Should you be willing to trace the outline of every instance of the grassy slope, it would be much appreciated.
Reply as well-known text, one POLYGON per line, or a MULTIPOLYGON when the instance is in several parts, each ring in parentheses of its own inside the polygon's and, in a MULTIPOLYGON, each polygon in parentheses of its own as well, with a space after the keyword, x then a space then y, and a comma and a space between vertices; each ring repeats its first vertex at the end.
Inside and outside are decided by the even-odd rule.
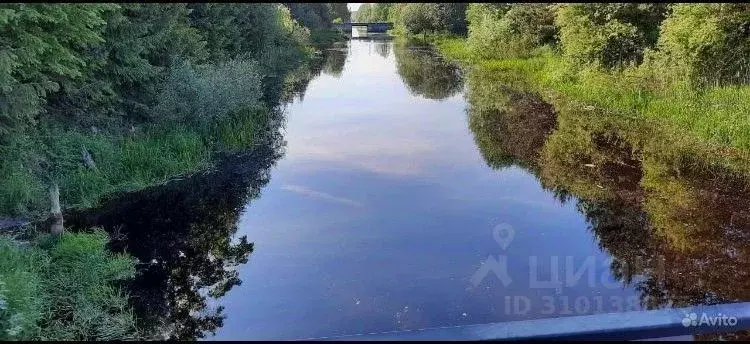
POLYGON ((265 125, 271 110, 257 109, 252 111, 242 112, 222 120, 209 128, 199 128, 176 125, 141 127, 136 129, 135 133, 96 133, 56 128, 40 129, 38 137, 27 138, 10 149, 17 157, 0 162, 0 175, 7 176, 0 181, 0 215, 18 214, 32 217, 44 213, 48 208, 47 190, 48 180, 54 178, 60 186, 63 207, 89 207, 94 205, 101 196, 114 192, 135 190, 163 182, 174 176, 200 171, 209 167, 215 152, 249 147, 265 125), (53 176, 37 172, 42 168, 34 168, 45 163, 45 157, 54 157, 58 174, 53 176), (92 154, 97 166, 96 170, 87 169, 82 163, 82 146, 92 154))
MULTIPOLYGON (((206 127, 200 128, 171 123, 161 124, 144 124, 132 132, 122 128, 117 132, 103 130, 99 133, 94 133, 88 129, 58 126, 39 129, 34 134, 14 139, 11 145, 0 148, 0 217, 17 216, 36 218, 42 216, 48 211, 49 203, 47 196, 50 183, 55 180, 60 186, 61 205, 65 208, 94 207, 101 196, 116 192, 136 190, 164 182, 173 177, 205 170, 210 167, 216 152, 244 149, 254 144, 256 136, 267 130, 267 124, 273 110, 265 108, 237 114, 206 127), (89 170, 82 164, 82 150, 83 146, 92 154, 98 170, 89 170), (51 160, 57 165, 52 168, 48 165, 51 160), (51 169, 57 171, 54 175, 47 173, 51 169)), ((311 44, 305 53, 307 57, 344 38, 338 33, 323 29, 311 31, 311 44)), ((294 77, 294 71, 283 70, 287 78, 294 77)), ((306 62, 299 61, 292 69, 306 62)), ((277 61, 271 61, 272 66, 278 66, 277 61)), ((273 90, 264 90, 273 94, 273 90)))
POLYGON ((655 93, 647 91, 646 83, 650 82, 649 77, 632 71, 609 73, 593 70, 582 70, 572 74, 560 57, 549 51, 541 50, 534 57, 521 59, 480 59, 474 56, 467 47, 464 38, 434 37, 435 46, 446 56, 472 68, 481 68, 488 73, 502 73, 509 83, 536 91, 552 102, 573 102, 582 106, 599 108, 619 115, 646 121, 660 127, 660 136, 690 154, 711 157, 711 163, 717 163, 732 170, 746 172, 750 170, 750 87, 716 87, 703 92, 675 88, 655 93))

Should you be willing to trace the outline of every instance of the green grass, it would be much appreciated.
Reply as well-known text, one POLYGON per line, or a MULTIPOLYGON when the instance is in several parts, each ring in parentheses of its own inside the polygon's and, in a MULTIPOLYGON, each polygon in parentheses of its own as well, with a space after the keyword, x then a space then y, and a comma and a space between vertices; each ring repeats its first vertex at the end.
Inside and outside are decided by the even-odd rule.
POLYGON ((91 207, 101 195, 117 191, 133 190, 164 181, 172 176, 204 168, 209 164, 210 151, 198 133, 183 127, 176 127, 162 132, 155 131, 139 137, 121 137, 115 138, 105 135, 88 135, 77 132, 70 132, 61 135, 53 147, 55 155, 64 163, 59 178, 61 193, 61 200, 67 207, 91 207), (92 153, 97 165, 97 170, 87 169, 81 162, 81 147, 85 147, 92 153))
POLYGON ((22 246, 8 237, 0 236, 0 294, 0 340, 126 340, 139 339, 135 317, 128 304, 127 296, 112 284, 116 281, 132 278, 135 272, 134 261, 130 257, 109 252, 106 248, 107 234, 100 230, 96 230, 92 233, 64 233, 61 237, 43 236, 36 242, 22 246))
POLYGON ((267 128, 271 110, 261 107, 251 110, 241 111, 202 128, 189 127, 175 124, 137 128, 135 133, 92 132, 59 127, 45 128, 34 138, 20 138, 14 142, 16 146, 24 149, 10 149, 0 153, 3 158, 0 164, 0 215, 42 216, 48 210, 49 204, 46 192, 49 184, 53 179, 60 187, 61 204, 65 208, 79 208, 95 206, 102 196, 115 192, 136 190, 164 182, 176 176, 202 171, 210 167, 215 153, 219 151, 236 151, 250 147, 267 128), (82 162, 82 147, 90 152, 97 166, 96 170, 86 168, 82 162), (50 166, 49 161, 54 161, 54 166, 50 166))
POLYGON ((0 340, 13 340, 36 337, 40 334, 40 328, 38 322, 42 319, 45 308, 44 287, 42 278, 44 269, 48 266, 49 259, 41 250, 34 248, 20 248, 16 242, 6 237, 0 237, 0 283, 0 340))
POLYGON ((470 63, 476 60, 466 44, 465 39, 457 37, 441 37, 435 39, 436 44, 440 51, 446 56, 454 60, 461 61, 469 62, 470 63))
POLYGON ((50 242, 54 244, 48 249, 49 263, 44 279, 49 301, 49 306, 42 322, 41 340, 131 340, 138 339, 135 317, 128 304, 127 295, 114 286, 113 282, 134 277, 135 267, 133 259, 122 254, 114 254, 106 248, 108 237, 106 233, 97 229, 92 233, 66 233, 50 242))
POLYGON ((750 171, 750 86, 734 86, 716 87, 705 90, 694 90, 681 87, 656 87, 651 84, 649 73, 654 73, 643 68, 631 68, 621 71, 607 72, 592 68, 579 68, 569 65, 558 55, 547 49, 539 49, 532 58, 506 59, 479 59, 469 50, 463 38, 437 38, 433 42, 445 56, 460 62, 470 68, 482 68, 484 73, 501 74, 506 84, 533 90, 553 102, 563 99, 577 103, 582 107, 593 107, 612 112, 624 118, 638 118, 651 121, 662 128, 661 134, 667 136, 674 141, 687 142, 683 146, 700 146, 692 151, 708 153, 711 159, 735 170, 750 171))

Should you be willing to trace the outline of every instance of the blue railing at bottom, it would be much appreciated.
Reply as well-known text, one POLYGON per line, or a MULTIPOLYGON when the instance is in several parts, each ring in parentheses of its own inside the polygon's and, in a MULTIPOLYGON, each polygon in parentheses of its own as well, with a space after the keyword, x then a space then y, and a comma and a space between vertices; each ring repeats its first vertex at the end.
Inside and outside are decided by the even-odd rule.
POLYGON ((710 305, 681 308, 586 315, 484 324, 470 325, 351 335, 333 337, 313 338, 320 340, 482 340, 583 339, 630 340, 656 338, 707 333, 731 332, 750 328, 750 302, 741 303, 710 305), (690 314, 696 314, 691 319, 690 314))

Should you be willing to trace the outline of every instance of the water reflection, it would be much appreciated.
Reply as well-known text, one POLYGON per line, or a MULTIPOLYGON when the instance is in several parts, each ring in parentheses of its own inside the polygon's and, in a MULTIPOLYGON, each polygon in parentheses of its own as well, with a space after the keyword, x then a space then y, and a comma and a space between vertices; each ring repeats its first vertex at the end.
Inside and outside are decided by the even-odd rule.
MULTIPOLYGON (((536 177, 515 166, 498 172, 488 168, 466 127, 465 102, 460 93, 462 80, 457 70, 424 47, 391 46, 394 53, 384 59, 373 52, 375 41, 351 40, 347 65, 338 79, 325 74, 311 82, 304 100, 290 105, 286 131, 287 153, 273 173, 273 180, 240 220, 240 229, 257 243, 252 262, 241 267, 242 278, 255 281, 236 288, 226 295, 228 319, 214 339, 291 339, 513 320, 553 316, 543 299, 560 294, 556 288, 535 289, 528 277, 532 256, 542 262, 539 273, 549 274, 551 259, 570 256, 578 262, 589 257, 596 259, 596 275, 610 281, 609 265, 602 264, 608 257, 592 241, 584 218, 570 202, 562 207, 554 194, 541 188, 536 177), (518 229, 508 252, 508 271, 515 280, 507 287, 491 274, 477 285, 470 282, 488 256, 504 253, 493 240, 493 227, 505 221, 518 229), (505 296, 527 297, 532 304, 523 312, 507 312, 505 296), (442 86, 417 74, 435 76, 442 86)), ((563 286, 564 296, 572 300, 593 295, 625 300, 635 293, 629 288, 581 284, 563 286)), ((522 109, 549 109, 531 98, 515 112, 522 117, 522 109)), ((551 128, 554 116, 540 114, 538 129, 551 128)), ((545 134, 532 136, 529 146, 545 134)))
POLYGON ((338 78, 340 76, 344 69, 348 52, 346 49, 338 48, 326 50, 325 55, 325 62, 323 68, 323 73, 338 78))
MULTIPOLYGON (((246 263, 255 246, 244 236, 236 236, 238 221, 244 207, 260 196, 260 191, 270 180, 269 170, 283 154, 284 143, 280 128, 283 124, 282 114, 278 111, 272 115, 252 148, 242 153, 219 157, 216 166, 211 171, 186 177, 140 191, 116 195, 102 201, 100 207, 83 211, 71 211, 65 214, 66 224, 71 230, 86 230, 92 227, 102 227, 113 236, 109 247, 117 252, 126 251, 139 260, 136 278, 125 285, 139 320, 140 330, 147 336, 154 339, 193 340, 214 332, 223 325, 226 314, 220 300, 231 289, 242 284, 237 268, 246 263)), ((313 64, 287 74, 276 96, 282 99, 302 99, 309 79, 320 74, 322 64, 313 64)))
POLYGON ((539 167, 537 161, 544 142, 555 125, 556 114, 553 107, 541 101, 537 97, 521 92, 514 91, 502 84, 478 80, 483 74, 477 71, 470 73, 467 83, 468 117, 469 127, 474 135, 475 142, 488 165, 494 169, 516 165, 535 170, 539 167))
MULTIPOLYGON (((468 77, 469 123, 478 145, 489 166, 501 169, 513 165, 521 166, 538 177, 544 187, 553 191, 564 201, 576 201, 578 209, 585 217, 601 249, 610 254, 612 275, 626 285, 632 286, 639 292, 641 306, 649 309, 746 301, 750 300, 750 218, 748 179, 717 168, 708 161, 695 160, 688 162, 664 157, 687 155, 654 135, 648 124, 639 124, 572 106, 560 107, 555 117, 549 106, 539 105, 539 101, 528 101, 533 95, 509 88, 506 83, 490 79, 480 68, 468 77)), ((702 335, 701 339, 718 338, 718 335, 702 335)), ((736 338, 736 332, 723 337, 736 338)))
POLYGON ((465 97, 461 97, 462 76, 456 68, 424 48, 379 41, 354 40, 309 68, 287 77, 284 93, 289 101, 283 140, 277 130, 250 153, 226 159, 214 172, 108 200, 100 209, 69 216, 71 225, 98 225, 125 236, 112 245, 135 254, 144 264, 132 287, 137 309, 149 331, 188 340, 216 332, 214 339, 292 339, 516 320, 545 317, 750 300, 748 268, 750 214, 746 200, 750 195, 746 180, 698 162, 670 158, 666 151, 685 156, 660 141, 647 123, 635 124, 572 106, 551 106, 501 76, 476 69, 467 74, 465 97), (491 275, 476 284, 471 281, 489 257, 506 256, 510 285, 491 275), (548 281, 574 274, 591 257, 596 280, 541 287, 531 277, 548 281), (493 226, 506 222, 517 229, 512 245, 501 249, 493 239, 493 226), (530 304, 522 311, 509 307, 508 298, 521 298, 530 304), (552 261, 570 259, 575 266, 553 265, 552 261), (286 154, 268 176, 283 147, 286 154), (580 308, 579 299, 592 303, 580 308))
POLYGON ((275 93, 267 102, 269 104, 283 104, 290 103, 296 100, 303 101, 308 86, 311 80, 319 76, 324 70, 330 54, 327 50, 323 58, 312 59, 307 63, 300 66, 297 69, 284 74, 277 82, 281 91, 275 93))
POLYGON ((410 91, 413 95, 420 96, 429 99, 443 99, 457 94, 462 88, 463 82, 459 68, 438 55, 433 50, 428 47, 420 48, 401 41, 393 45, 399 75, 410 91))
POLYGON ((379 42, 375 42, 373 46, 374 49, 376 53, 384 58, 388 58, 390 54, 392 45, 391 42, 385 41, 381 41, 379 42))
POLYGON ((206 333, 212 333, 223 324, 223 306, 212 307, 206 297, 219 298, 241 282, 236 269, 238 265, 246 263, 254 247, 245 236, 233 240, 242 207, 251 200, 259 197, 261 188, 269 182, 268 170, 279 156, 279 152, 262 146, 249 154, 227 158, 216 172, 190 178, 108 200, 101 208, 79 214, 70 214, 68 222, 74 227, 100 226, 121 237, 110 245, 115 251, 125 250, 141 261, 136 279, 128 287, 145 333, 153 334, 157 338, 184 340, 200 338, 206 333))

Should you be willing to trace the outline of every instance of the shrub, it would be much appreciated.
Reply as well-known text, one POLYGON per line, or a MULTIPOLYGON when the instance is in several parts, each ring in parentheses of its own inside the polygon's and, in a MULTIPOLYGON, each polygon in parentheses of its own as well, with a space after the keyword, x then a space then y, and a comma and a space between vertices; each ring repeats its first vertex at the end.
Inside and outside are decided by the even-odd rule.
POLYGON ((106 247, 108 240, 107 234, 99 229, 91 233, 64 233, 49 251, 50 262, 45 275, 45 287, 50 299, 50 305, 43 322, 42 339, 73 340, 116 340, 137 339, 137 330, 135 324, 135 318, 129 307, 126 295, 113 286, 113 282, 134 277, 135 269, 133 260, 124 255, 111 253, 106 247))
POLYGON ((467 24, 466 17, 467 3, 437 3, 433 5, 435 16, 434 14, 435 26, 439 32, 440 31, 461 35, 465 35, 467 31, 467 24))
POLYGON ((528 56, 537 47, 554 44, 556 39, 556 29, 554 25, 554 15, 553 6, 546 4, 519 4, 511 6, 507 5, 483 4, 472 4, 467 12, 470 23, 469 42, 470 49, 480 56, 486 58, 500 58, 528 56))
POLYGON ((464 35, 467 29, 466 14, 467 5, 463 3, 409 3, 407 4, 396 4, 389 6, 387 16, 389 21, 394 21, 396 30, 405 29, 408 33, 417 34, 431 32, 440 32, 464 35))
POLYGON ((91 233, 64 233, 61 237, 49 236, 40 237, 38 246, 22 246, 6 237, 0 237, 0 291, 0 339, 83 340, 130 340, 139 338, 134 316, 128 304, 127 296, 112 285, 117 281, 133 277, 135 272, 134 263, 129 257, 119 254, 113 254, 105 247, 108 240, 107 234, 99 229, 91 233))
POLYGON ((405 28, 409 33, 416 34, 425 33, 430 31, 434 31, 437 27, 435 25, 435 18, 432 16, 433 12, 430 8, 432 4, 424 3, 416 3, 412 4, 409 4, 401 10, 401 15, 405 28))
POLYGON ((47 263, 47 257, 39 250, 32 248, 24 248, 18 247, 17 243, 6 237, 0 237, 0 285, 0 340, 14 340, 31 338, 37 336, 40 330, 38 323, 41 319, 45 308, 45 296, 42 278, 42 271, 47 263))
POLYGON ((750 78, 750 60, 746 57, 750 55, 750 6, 746 4, 717 4, 674 4, 671 16, 663 22, 658 43, 658 51, 653 51, 653 69, 661 71, 669 70, 672 76, 680 78, 685 77, 690 84, 697 87, 712 84, 747 83, 750 78))
POLYGON ((609 69, 634 64, 640 64, 643 58, 644 50, 655 45, 658 34, 658 28, 666 13, 666 6, 662 4, 614 4, 566 4, 558 8, 555 19, 556 24, 560 31, 560 40, 564 56, 572 63, 584 65, 591 64, 609 69))
POLYGON ((233 111, 258 104, 262 96, 262 90, 261 77, 257 63, 253 61, 236 59, 216 65, 204 65, 194 66, 188 62, 181 63, 173 68, 158 99, 157 113, 161 120, 192 123, 198 125, 202 125, 227 116, 233 111))

